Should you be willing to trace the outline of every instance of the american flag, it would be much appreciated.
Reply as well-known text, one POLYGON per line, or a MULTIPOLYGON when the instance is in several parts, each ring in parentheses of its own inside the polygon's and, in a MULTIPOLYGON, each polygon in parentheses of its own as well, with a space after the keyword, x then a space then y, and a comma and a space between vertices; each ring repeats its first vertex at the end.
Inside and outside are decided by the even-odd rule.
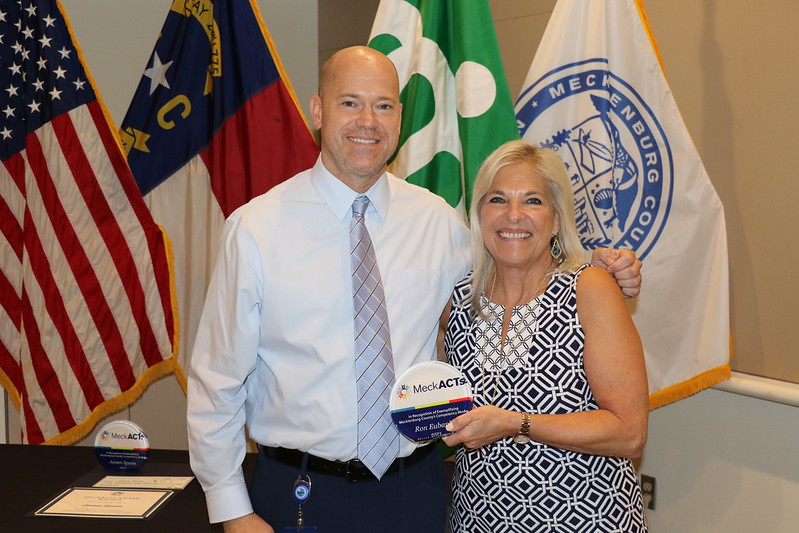
POLYGON ((23 443, 69 444, 88 434, 100 419, 134 401, 153 379, 175 370, 176 318, 170 274, 168 242, 145 206, 64 16, 55 0, 0 1, 0 260, 0 382, 20 411, 23 443))

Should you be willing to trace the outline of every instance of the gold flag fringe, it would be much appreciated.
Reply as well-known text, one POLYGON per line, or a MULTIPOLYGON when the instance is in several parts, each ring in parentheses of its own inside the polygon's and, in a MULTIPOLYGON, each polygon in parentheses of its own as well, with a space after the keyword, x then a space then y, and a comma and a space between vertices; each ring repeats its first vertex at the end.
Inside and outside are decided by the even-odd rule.
POLYGON ((731 377, 731 369, 729 363, 724 365, 711 369, 690 379, 663 389, 654 393, 649 396, 649 406, 651 410, 670 404, 685 398, 728 379, 731 377))
POLYGON ((164 376, 174 372, 179 366, 176 358, 172 357, 157 364, 147 369, 130 389, 104 402, 94 409, 84 421, 43 443, 47 445, 68 445, 73 444, 90 434, 101 420, 127 407, 140 397, 150 384, 164 376))

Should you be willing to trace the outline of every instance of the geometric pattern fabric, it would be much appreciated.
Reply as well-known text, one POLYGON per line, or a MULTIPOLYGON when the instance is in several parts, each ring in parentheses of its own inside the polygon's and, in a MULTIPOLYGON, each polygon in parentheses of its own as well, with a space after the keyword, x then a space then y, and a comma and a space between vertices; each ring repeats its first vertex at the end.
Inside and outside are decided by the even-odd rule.
MULTIPOLYGON (((509 437, 473 451, 461 447, 457 450, 450 520, 452 533, 530 533, 547 532, 580 533, 637 533, 646 531, 641 491, 633 465, 626 459, 576 453, 535 442, 519 446, 509 437)), ((572 274, 555 274, 544 294, 528 304, 514 307, 503 357, 500 351, 502 306, 490 302, 482 295, 481 304, 488 321, 473 317, 468 304, 462 305, 471 288, 468 277, 456 286, 445 341, 448 360, 465 374, 472 388, 475 407, 490 404, 505 409, 536 414, 560 414, 598 409, 588 383, 583 364, 584 334, 577 315, 575 289, 582 267, 572 274)))
POLYGON ((353 214, 350 229, 351 259, 355 338, 355 364, 358 399, 358 458, 380 479, 397 456, 399 449, 399 434, 392 422, 389 410, 390 390, 395 380, 388 322, 384 293, 372 242, 364 221, 364 214, 369 203, 367 196, 358 196, 352 204, 353 214))

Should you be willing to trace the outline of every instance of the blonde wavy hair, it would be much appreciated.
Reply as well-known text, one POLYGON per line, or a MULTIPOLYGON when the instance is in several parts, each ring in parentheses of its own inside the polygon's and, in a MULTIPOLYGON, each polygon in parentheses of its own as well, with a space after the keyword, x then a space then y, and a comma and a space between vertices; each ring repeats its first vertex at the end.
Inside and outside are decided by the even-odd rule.
POLYGON ((545 182, 554 205, 560 224, 558 236, 562 253, 560 260, 553 270, 554 273, 572 272, 584 263, 586 254, 581 244, 574 216, 574 195, 564 164, 556 154, 551 150, 535 146, 523 140, 513 140, 502 145, 486 158, 479 170, 474 185, 470 214, 473 269, 471 291, 466 301, 477 316, 482 316, 480 305, 480 296, 485 290, 491 272, 494 266, 494 260, 486 247, 482 237, 480 211, 486 195, 491 188, 495 176, 503 167, 518 163, 524 163, 532 167, 533 172, 545 182))

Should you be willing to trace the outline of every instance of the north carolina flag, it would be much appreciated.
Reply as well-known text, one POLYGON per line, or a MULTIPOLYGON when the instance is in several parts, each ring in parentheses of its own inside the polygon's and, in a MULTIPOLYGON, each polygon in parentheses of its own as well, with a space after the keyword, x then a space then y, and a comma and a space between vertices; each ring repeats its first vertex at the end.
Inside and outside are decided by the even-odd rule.
POLYGON ((65 16, 56 0, 26 0, 0 3, 0 245, 0 381, 21 413, 22 441, 27 443, 70 444, 89 434, 98 421, 134 402, 153 380, 176 369, 176 327, 166 239, 153 220, 134 181, 65 16))
POLYGON ((585 247, 631 248, 643 262, 644 285, 640 296, 629 304, 644 345, 652 408, 670 403, 727 379, 730 374, 729 300, 727 239, 722 205, 707 175, 669 89, 655 43, 640 1, 628 0, 598 1, 558 0, 515 108, 521 137, 557 151, 569 169, 575 194, 575 214, 585 247))
POLYGON ((403 113, 399 149, 389 168, 396 175, 438 194, 463 213, 468 212, 475 177, 482 162, 492 151, 505 142, 519 137, 514 118, 513 106, 502 64, 488 0, 381 0, 372 29, 369 46, 386 54, 394 63, 399 73, 403 113))
MULTIPOLYGON (((120 131, 131 169, 157 222, 164 227, 173 242, 178 301, 182 325, 181 364, 185 369, 197 326, 223 222, 233 210, 296 173, 314 165, 318 151, 254 1, 242 0, 174 0, 120 131)), ((185 373, 177 374, 185 390, 185 373)))

